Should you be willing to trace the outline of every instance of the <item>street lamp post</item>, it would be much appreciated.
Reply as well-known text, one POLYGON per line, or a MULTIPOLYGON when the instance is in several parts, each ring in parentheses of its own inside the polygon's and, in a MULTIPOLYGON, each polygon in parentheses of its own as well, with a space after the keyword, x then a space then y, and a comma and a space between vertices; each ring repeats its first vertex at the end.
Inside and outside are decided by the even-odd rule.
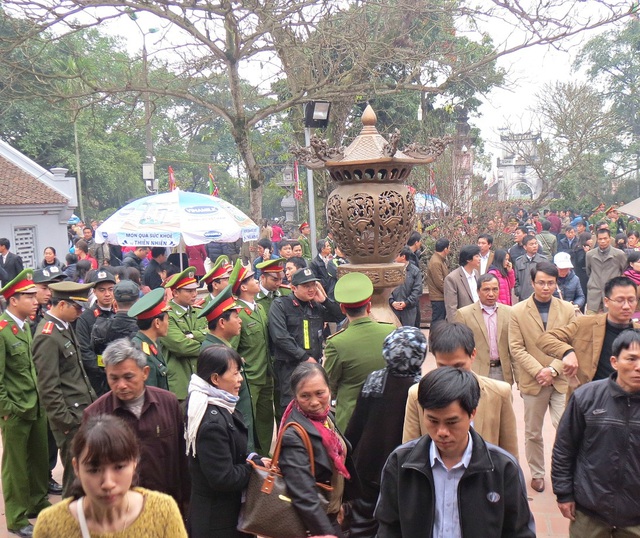
POLYGON ((129 18, 134 22, 141 34, 143 42, 142 49, 142 59, 143 75, 145 84, 144 99, 145 125, 145 140, 146 160, 143 164, 143 179, 145 183, 145 188, 149 194, 156 194, 158 191, 158 181, 155 176, 155 160, 151 124, 151 112, 148 74, 148 55, 146 45, 146 36, 158 32, 158 28, 150 28, 145 32, 137 21, 137 14, 133 11, 128 13, 129 18))
MULTIPOLYGON (((327 128, 331 103, 326 101, 311 101, 305 104, 305 145, 309 148, 311 137, 311 128, 327 128)), ((313 172, 307 165, 307 183, 309 210, 309 221, 311 234, 310 237, 310 244, 313 258, 317 255, 316 241, 317 239, 317 230, 315 208, 315 197, 313 179, 313 172)))

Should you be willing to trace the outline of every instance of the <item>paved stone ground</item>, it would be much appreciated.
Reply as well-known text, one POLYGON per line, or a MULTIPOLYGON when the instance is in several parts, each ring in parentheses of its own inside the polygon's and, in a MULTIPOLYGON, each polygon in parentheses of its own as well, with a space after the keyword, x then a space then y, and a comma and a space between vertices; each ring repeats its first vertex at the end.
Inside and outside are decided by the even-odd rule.
MULTIPOLYGON (((535 518, 538 537, 559 538, 568 538, 568 521, 561 516, 551 490, 550 475, 551 450, 555 433, 548 412, 545 419, 544 431, 546 466, 547 470, 546 479, 546 490, 542 493, 534 492, 530 487, 530 472, 524 456, 524 417, 523 400, 515 387, 513 391, 514 408, 518 424, 518 435, 520 460, 527 484, 531 508, 535 518)), ((10 538, 16 536, 7 532, 4 516, 4 508, 3 504, 0 519, 0 536, 10 538)), ((433 357, 430 353, 423 370, 428 371, 436 366, 433 357)), ((54 476, 60 483, 62 476, 62 467, 59 463, 54 472, 54 476)), ((60 497, 52 495, 51 503, 59 502, 60 497)))

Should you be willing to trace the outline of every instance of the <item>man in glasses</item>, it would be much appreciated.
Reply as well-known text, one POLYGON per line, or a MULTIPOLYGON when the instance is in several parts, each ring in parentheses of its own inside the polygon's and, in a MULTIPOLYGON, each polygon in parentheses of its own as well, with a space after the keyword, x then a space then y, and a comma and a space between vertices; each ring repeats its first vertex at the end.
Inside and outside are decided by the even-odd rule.
POLYGON ((552 330, 540 336, 537 344, 542 351, 564 363, 564 374, 570 377, 577 376, 578 381, 582 384, 590 381, 604 379, 610 376, 614 370, 610 360, 613 342, 617 336, 625 330, 633 327, 640 328, 640 324, 634 324, 631 319, 637 308, 637 286, 629 277, 619 276, 608 280, 604 287, 604 304, 607 312, 595 315, 581 316, 573 320, 569 325, 552 330))
POLYGON ((557 286, 558 269, 552 262, 543 261, 533 266, 530 272, 530 276, 533 292, 531 296, 512 307, 509 329, 509 347, 519 375, 517 381, 524 402, 525 434, 525 450, 532 477, 531 488, 541 493, 545 487, 544 449, 542 431, 545 413, 549 409, 553 426, 556 428, 564 410, 568 383, 562 359, 545 354, 537 345, 538 339, 544 332, 568 325, 575 317, 573 305, 552 296, 557 286))

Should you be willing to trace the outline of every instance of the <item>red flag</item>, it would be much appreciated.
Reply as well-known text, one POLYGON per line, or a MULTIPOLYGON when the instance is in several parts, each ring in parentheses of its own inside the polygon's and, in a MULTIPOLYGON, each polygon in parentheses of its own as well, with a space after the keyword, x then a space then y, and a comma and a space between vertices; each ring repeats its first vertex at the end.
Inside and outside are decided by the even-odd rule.
POLYGON ((174 172, 171 166, 168 167, 169 179, 169 191, 171 191, 175 190, 177 186, 174 174, 174 172))
POLYGON ((216 197, 220 196, 219 195, 219 189, 213 175, 211 165, 208 166, 209 187, 210 195, 216 197))
POLYGON ((435 172, 432 168, 430 171, 430 194, 434 197, 437 193, 437 189, 435 181, 435 172))
POLYGON ((294 161, 294 195, 295 199, 300 200, 303 198, 303 192, 301 188, 299 177, 298 168, 298 161, 294 161))

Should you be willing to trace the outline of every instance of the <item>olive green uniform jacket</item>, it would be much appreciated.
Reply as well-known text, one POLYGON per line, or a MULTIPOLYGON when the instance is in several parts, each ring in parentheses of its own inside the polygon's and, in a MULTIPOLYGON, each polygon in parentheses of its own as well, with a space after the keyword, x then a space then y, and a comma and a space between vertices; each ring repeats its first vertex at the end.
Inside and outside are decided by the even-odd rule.
POLYGON ((169 304, 172 310, 168 311, 169 321, 168 335, 160 339, 168 370, 167 374, 169 390, 177 396, 178 400, 182 401, 187 398, 188 386, 192 373, 196 372, 197 360, 202 344, 208 331, 206 325, 206 319, 197 317, 199 309, 191 307, 186 310, 172 300, 169 304))
POLYGON ((239 335, 231 339, 230 344, 245 360, 244 369, 245 377, 249 383, 257 385, 265 385, 272 381, 271 373, 272 369, 271 358, 269 351, 269 340, 267 314, 261 304, 257 303, 254 311, 243 301, 238 299, 237 304, 243 307, 239 312, 239 316, 242 320, 242 327, 239 335))
POLYGON ((46 420, 37 389, 36 373, 31 354, 31 328, 26 322, 21 330, 13 318, 5 312, 0 318, 0 429, 2 433, 3 450, 2 465, 2 482, 7 528, 11 530, 21 529, 29 524, 27 514, 36 513, 51 505, 47 499, 48 479, 48 448, 46 420))
POLYGON ((267 295, 262 290, 257 294, 256 299, 256 303, 260 304, 264 308, 266 316, 268 318, 271 305, 274 299, 278 297, 282 297, 291 294, 291 288, 285 285, 281 285, 278 290, 267 295))
POLYGON ((363 384, 371 372, 385 368, 386 364, 382 355, 382 347, 384 339, 397 328, 394 324, 376 322, 367 316, 350 320, 348 327, 328 337, 324 353, 324 360, 323 365, 329 377, 332 394, 336 401, 336 424, 341 431, 345 431, 354 409, 363 384))
MULTIPOLYGON (((241 386, 239 394, 239 400, 236 405, 236 409, 242 413, 243 421, 248 430, 248 453, 255 452, 255 444, 256 434, 254 426, 253 407, 246 374, 243 367, 243 375, 244 381, 241 386)), ((233 348, 233 346, 227 341, 208 332, 201 348, 203 350, 213 345, 218 344, 233 348)))
POLYGON ((78 341, 71 326, 67 328, 47 311, 38 326, 32 347, 34 361, 37 372, 39 392, 48 417, 51 428, 57 442, 61 442, 59 436, 65 432, 74 430, 81 424, 84 409, 97 399, 83 365, 78 341))
POLYGON ((155 343, 140 330, 132 338, 132 342, 136 348, 140 349, 147 356, 147 364, 150 368, 149 375, 144 384, 148 386, 152 386, 168 390, 167 374, 168 370, 162 352, 160 343, 155 343))

